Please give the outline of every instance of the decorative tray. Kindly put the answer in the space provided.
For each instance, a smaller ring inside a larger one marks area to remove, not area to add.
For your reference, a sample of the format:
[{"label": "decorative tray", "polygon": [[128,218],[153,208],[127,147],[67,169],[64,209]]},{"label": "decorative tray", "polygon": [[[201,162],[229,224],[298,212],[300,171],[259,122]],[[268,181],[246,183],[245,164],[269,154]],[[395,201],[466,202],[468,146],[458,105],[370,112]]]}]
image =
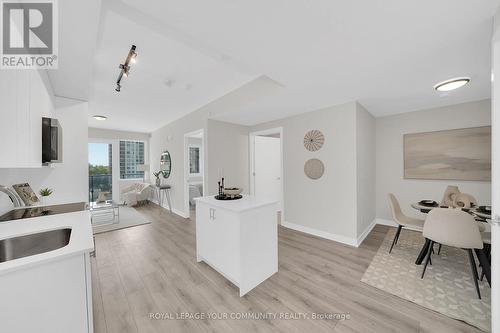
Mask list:
[{"label": "decorative tray", "polygon": [[217,200],[235,200],[240,199],[244,196],[240,195],[231,196],[227,195],[217,195],[213,197]]},{"label": "decorative tray", "polygon": [[438,203],[436,201],[432,200],[421,200],[419,203],[420,205],[428,207],[437,207],[438,205]]},{"label": "decorative tray", "polygon": [[477,212],[485,214],[491,214],[491,206],[479,206],[476,210]]}]

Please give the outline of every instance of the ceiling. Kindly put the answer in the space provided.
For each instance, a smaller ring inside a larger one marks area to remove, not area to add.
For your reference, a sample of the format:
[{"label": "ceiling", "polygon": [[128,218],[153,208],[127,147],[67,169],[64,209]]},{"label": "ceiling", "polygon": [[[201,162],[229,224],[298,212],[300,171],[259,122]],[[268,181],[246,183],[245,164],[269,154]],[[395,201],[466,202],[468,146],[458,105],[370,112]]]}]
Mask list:
[{"label": "ceiling", "polygon": [[[90,114],[103,114],[109,117],[106,122],[89,121],[90,126],[149,132],[230,93],[240,99],[239,103],[218,103],[229,107],[217,109],[217,119],[248,125],[255,124],[358,99],[375,117],[490,98],[490,42],[493,16],[500,0],[471,1],[467,0],[420,1],[416,2],[393,0],[376,1],[286,0],[265,1],[221,0],[203,1],[143,0],[105,0],[100,8],[100,22],[88,93],[79,95],[75,87],[67,86],[59,78],[54,86],[56,93],[89,100]],[[123,61],[132,43],[137,45],[138,57],[129,77],[124,79],[121,93],[114,92],[114,83],[118,74],[118,64]],[[432,88],[435,83],[457,76],[469,76],[473,79],[469,85],[448,93],[438,93]]]},{"label": "ceiling", "polygon": [[66,0],[57,2],[59,14],[58,19],[59,31],[58,70],[47,70],[47,72],[56,95],[79,100],[88,100],[91,80],[92,78],[92,63],[95,50],[101,4],[100,0],[87,1],[75,0]]}]

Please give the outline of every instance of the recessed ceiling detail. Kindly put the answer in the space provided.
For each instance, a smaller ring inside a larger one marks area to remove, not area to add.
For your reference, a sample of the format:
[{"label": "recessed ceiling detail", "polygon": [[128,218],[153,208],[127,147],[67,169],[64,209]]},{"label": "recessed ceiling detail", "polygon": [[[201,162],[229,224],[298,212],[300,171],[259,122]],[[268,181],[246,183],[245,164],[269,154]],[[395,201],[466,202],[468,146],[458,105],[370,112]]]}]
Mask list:
[{"label": "recessed ceiling detail", "polygon": [[[316,0],[313,4],[302,1],[288,2],[285,13],[280,2],[252,1],[240,2],[235,6],[228,0],[217,0],[213,2],[158,0],[148,0],[146,4],[130,0],[103,1],[97,46],[92,71],[89,102],[90,115],[104,113],[110,118],[104,123],[90,119],[90,126],[149,132],[212,103],[226,105],[217,101],[222,98],[232,106],[231,111],[221,115],[220,109],[212,109],[222,120],[249,126],[331,106],[357,101],[376,117],[486,99],[491,95],[490,67],[491,61],[491,28],[498,1],[443,0],[424,5],[406,1],[393,1],[386,6],[362,0],[342,1]],[[140,47],[140,61],[134,68],[133,79],[126,82],[129,94],[118,94],[109,88],[110,81],[116,79],[115,61],[123,56],[123,47],[133,42]],[[472,79],[471,84],[450,94],[438,94],[431,86],[455,73],[467,73]],[[279,83],[279,89],[269,89],[267,84],[252,85],[252,90],[245,86],[260,76]],[[169,89],[162,83],[167,79],[175,79],[174,88]],[[78,45],[68,32],[65,45]],[[62,75],[54,90],[59,91],[65,83]],[[82,62],[75,61],[72,70],[78,70]],[[191,89],[183,88],[189,82]]]}]

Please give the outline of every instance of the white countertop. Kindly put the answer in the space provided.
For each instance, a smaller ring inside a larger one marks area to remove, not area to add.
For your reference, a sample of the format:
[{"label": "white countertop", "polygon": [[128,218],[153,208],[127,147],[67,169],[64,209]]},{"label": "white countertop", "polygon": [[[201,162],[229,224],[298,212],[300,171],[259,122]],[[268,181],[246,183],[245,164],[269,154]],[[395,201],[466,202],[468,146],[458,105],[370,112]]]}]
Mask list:
[{"label": "white countertop", "polygon": [[276,204],[279,202],[271,200],[260,198],[253,196],[244,195],[243,198],[235,200],[218,200],[211,196],[200,197],[193,199],[198,202],[202,202],[219,208],[229,210],[235,212],[242,212],[254,209],[263,206]]},{"label": "white countertop", "polygon": [[89,210],[81,211],[62,214],[38,217],[9,221],[0,223],[0,240],[30,234],[59,229],[72,228],[69,244],[65,247],[55,250],[39,254],[0,263],[0,274],[42,263],[48,261],[58,260],[70,256],[87,252],[93,251],[94,247],[93,236]]}]

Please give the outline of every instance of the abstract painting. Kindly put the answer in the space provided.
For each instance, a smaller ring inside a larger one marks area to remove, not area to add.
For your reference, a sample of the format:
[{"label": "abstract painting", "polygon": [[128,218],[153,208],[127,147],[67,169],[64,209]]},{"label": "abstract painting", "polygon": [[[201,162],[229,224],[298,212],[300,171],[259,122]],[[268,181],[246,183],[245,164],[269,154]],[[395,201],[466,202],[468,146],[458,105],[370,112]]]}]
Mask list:
[{"label": "abstract painting", "polygon": [[491,181],[491,126],[480,127],[411,134],[404,134],[404,177],[410,179],[468,180]]}]

